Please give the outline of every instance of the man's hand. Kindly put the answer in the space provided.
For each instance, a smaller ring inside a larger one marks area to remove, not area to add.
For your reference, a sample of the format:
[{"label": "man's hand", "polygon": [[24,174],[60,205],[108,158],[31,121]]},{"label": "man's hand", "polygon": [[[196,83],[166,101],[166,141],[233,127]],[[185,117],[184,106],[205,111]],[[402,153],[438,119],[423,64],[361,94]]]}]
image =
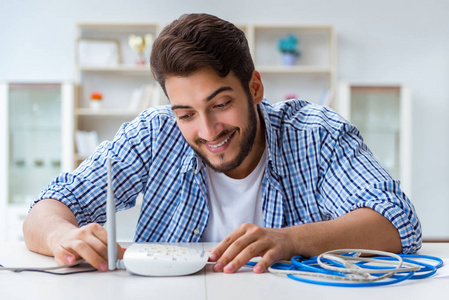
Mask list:
[{"label": "man's hand", "polygon": [[[90,264],[97,269],[101,271],[106,271],[108,267],[107,232],[101,225],[94,223],[79,228],[75,228],[56,234],[50,238],[50,247],[57,263],[61,265],[64,264],[70,264],[81,258],[85,259]],[[121,259],[124,253],[123,249],[117,243],[117,257]]]},{"label": "man's hand", "polygon": [[[31,210],[24,222],[23,228],[25,241],[30,250],[39,253],[50,256],[54,256],[57,264],[73,264],[77,259],[83,258],[94,267],[101,271],[105,271],[108,267],[107,252],[107,232],[101,225],[94,223],[79,228],[76,218],[70,209],[59,201],[51,199],[45,199],[38,202]],[[124,251],[117,243],[117,257],[122,259]]]},{"label": "man's hand", "polygon": [[253,269],[255,273],[262,273],[272,264],[277,261],[283,259],[289,259],[295,254],[292,242],[292,237],[290,237],[291,228],[274,229],[262,227],[247,223],[240,226],[221,242],[218,245],[211,253],[210,257],[210,261],[216,262],[213,269],[218,272],[232,273],[238,270],[253,258],[259,256],[263,256]]},{"label": "man's hand", "polygon": [[307,257],[314,256],[329,250],[348,248],[380,250],[398,253],[402,251],[401,239],[398,230],[388,219],[370,208],[360,208],[332,220],[309,223],[278,229],[265,228],[250,224],[243,224],[222,241],[211,253],[209,260],[215,262],[214,271],[223,271],[227,273],[232,273],[236,271],[254,257],[263,256],[254,268],[254,272],[259,273],[264,272],[270,265],[279,260],[288,259],[295,255],[302,255]]}]

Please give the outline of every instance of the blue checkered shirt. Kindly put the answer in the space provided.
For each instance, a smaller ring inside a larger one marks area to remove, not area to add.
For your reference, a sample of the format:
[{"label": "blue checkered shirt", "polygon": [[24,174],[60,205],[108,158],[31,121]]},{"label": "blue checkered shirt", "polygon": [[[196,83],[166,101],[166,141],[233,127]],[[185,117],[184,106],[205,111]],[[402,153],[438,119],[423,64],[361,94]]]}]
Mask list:
[{"label": "blue checkered shirt", "polygon": [[[400,188],[399,182],[393,179],[377,161],[363,142],[357,129],[330,109],[299,100],[293,100],[272,104],[264,99],[259,106],[265,121],[267,145],[267,162],[262,184],[263,214],[265,227],[278,228],[333,219],[361,207],[368,207],[378,212],[390,220],[399,231],[404,253],[416,251],[421,245],[421,226],[412,204]],[[73,211],[80,226],[93,222],[103,224],[106,220],[105,205],[107,185],[106,168],[106,157],[112,158],[113,185],[117,210],[123,210],[133,207],[139,194],[143,193],[143,202],[134,238],[138,242],[156,241],[173,242],[198,242],[208,223],[208,190],[205,166],[186,142],[177,126],[175,117],[169,106],[152,107],[143,112],[133,121],[122,125],[112,142],[104,141],[92,156],[86,160],[73,172],[60,174],[37,199],[53,198],[61,201]]]}]

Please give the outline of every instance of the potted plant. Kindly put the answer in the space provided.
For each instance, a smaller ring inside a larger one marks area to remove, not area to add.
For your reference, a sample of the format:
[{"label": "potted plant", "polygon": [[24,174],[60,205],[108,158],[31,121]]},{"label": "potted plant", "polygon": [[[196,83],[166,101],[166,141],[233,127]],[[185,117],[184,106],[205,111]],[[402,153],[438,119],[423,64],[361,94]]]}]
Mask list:
[{"label": "potted plant", "polygon": [[298,48],[298,38],[293,35],[294,34],[290,34],[285,37],[279,39],[278,46],[279,51],[282,53],[282,57],[283,65],[290,66],[294,65],[295,64],[297,59],[300,55],[300,52]]},{"label": "potted plant", "polygon": [[93,109],[100,109],[103,97],[102,93],[98,92],[93,92],[92,94],[91,92],[91,96],[90,107]]}]

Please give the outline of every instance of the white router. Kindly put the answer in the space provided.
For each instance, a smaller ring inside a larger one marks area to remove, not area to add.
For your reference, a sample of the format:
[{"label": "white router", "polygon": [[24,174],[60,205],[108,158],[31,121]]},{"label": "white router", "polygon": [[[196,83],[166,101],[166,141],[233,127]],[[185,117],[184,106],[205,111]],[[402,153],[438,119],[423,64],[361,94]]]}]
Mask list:
[{"label": "white router", "polygon": [[135,243],[126,249],[122,262],[117,260],[116,236],[116,217],[115,199],[112,184],[112,172],[111,159],[107,157],[107,178],[108,182],[107,193],[107,208],[106,212],[107,218],[108,262],[109,270],[114,270],[117,268],[126,268],[128,272],[138,275],[149,276],[179,276],[192,274],[197,272],[205,266],[208,260],[209,253],[195,248],[194,245],[174,243]]}]

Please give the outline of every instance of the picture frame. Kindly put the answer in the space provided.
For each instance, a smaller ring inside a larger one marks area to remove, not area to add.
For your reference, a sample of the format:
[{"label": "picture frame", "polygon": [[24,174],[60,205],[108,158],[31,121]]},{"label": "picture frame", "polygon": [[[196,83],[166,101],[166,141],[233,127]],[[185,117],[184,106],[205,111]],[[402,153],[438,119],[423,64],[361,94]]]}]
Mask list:
[{"label": "picture frame", "polygon": [[78,67],[115,67],[119,65],[121,60],[120,45],[119,41],[114,39],[107,39],[85,38],[78,38],[76,45],[76,63]]}]

